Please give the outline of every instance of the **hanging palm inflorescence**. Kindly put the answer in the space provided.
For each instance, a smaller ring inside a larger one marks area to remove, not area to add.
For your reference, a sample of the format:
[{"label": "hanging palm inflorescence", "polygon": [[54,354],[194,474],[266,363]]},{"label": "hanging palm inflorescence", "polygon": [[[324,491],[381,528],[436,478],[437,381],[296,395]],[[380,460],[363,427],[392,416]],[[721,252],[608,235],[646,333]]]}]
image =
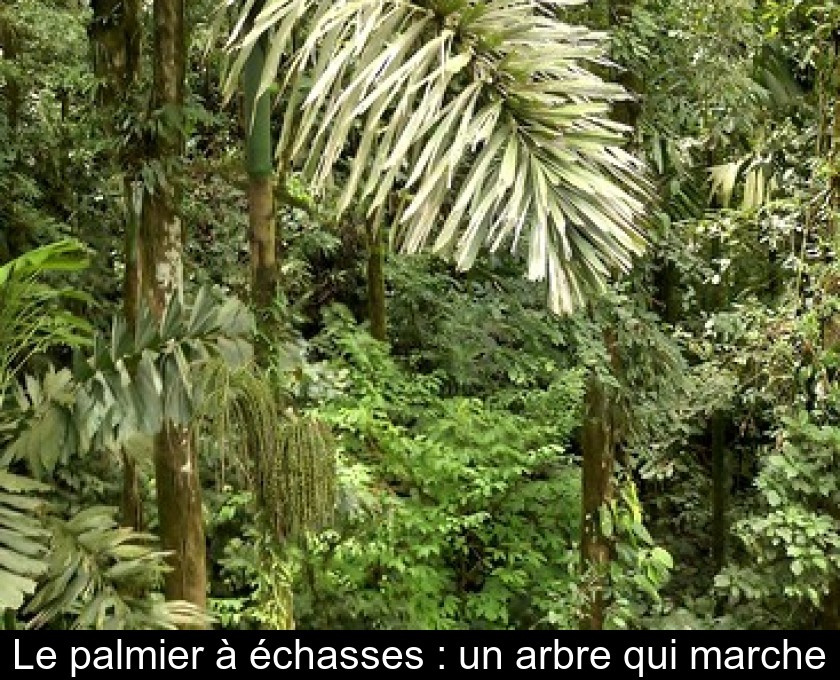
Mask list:
[{"label": "hanging palm inflorescence", "polygon": [[325,424],[311,417],[304,417],[285,423],[278,433],[278,445],[274,451],[264,452],[257,462],[259,481],[259,494],[269,514],[269,519],[277,535],[282,538],[299,536],[308,529],[321,529],[332,521],[336,498],[336,445],[329,427]]},{"label": "hanging palm inflorescence", "polygon": [[621,87],[597,77],[588,67],[604,65],[604,35],[559,21],[556,11],[581,0],[268,0],[253,22],[247,23],[255,0],[246,0],[229,42],[237,54],[228,74],[226,92],[232,94],[247,58],[261,36],[268,35],[269,47],[258,92],[267,92],[279,77],[284,123],[276,152],[283,171],[296,167],[314,191],[336,196],[338,215],[352,209],[358,217],[378,226],[389,219],[392,240],[407,253],[427,247],[452,257],[461,269],[470,268],[481,248],[526,250],[528,278],[548,281],[550,307],[556,311],[570,311],[582,302],[588,289],[600,289],[613,271],[626,271],[645,244],[639,225],[646,188],[640,163],[620,148],[626,129],[608,118],[610,104],[627,96]]},{"label": "hanging palm inflorescence", "polygon": [[206,365],[202,381],[202,405],[195,417],[195,426],[224,458],[222,468],[227,467],[228,462],[245,471],[245,477],[274,536],[280,543],[301,538],[306,531],[322,529],[332,521],[336,502],[337,446],[329,427],[311,415],[294,415],[285,396],[275,392],[250,365],[237,367],[223,361],[214,361]]}]

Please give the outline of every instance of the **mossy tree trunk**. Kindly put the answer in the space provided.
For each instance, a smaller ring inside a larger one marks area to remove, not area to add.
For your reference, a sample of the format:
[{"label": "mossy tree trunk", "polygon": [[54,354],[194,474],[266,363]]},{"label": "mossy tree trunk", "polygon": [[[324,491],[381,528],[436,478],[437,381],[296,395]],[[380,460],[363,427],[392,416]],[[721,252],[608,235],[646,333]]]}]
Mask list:
[{"label": "mossy tree trunk", "polygon": [[[612,538],[602,533],[600,515],[613,498],[617,450],[620,444],[619,405],[615,396],[596,370],[591,370],[588,380],[585,401],[584,421],[581,433],[582,471],[582,518],[580,551],[581,568],[584,573],[591,570],[587,608],[580,621],[581,629],[598,630],[603,628],[608,602],[609,566],[613,552]],[[633,0],[612,0],[608,6],[608,23],[615,27],[628,19],[632,10]],[[612,117],[632,128],[635,124],[640,110],[635,101],[616,103]],[[609,368],[616,373],[620,371],[614,328],[607,325],[602,333],[611,364]],[[617,79],[628,88],[630,84],[624,71]]]},{"label": "mossy tree trunk", "polygon": [[580,628],[588,630],[599,630],[603,628],[608,600],[606,594],[609,564],[612,558],[613,548],[611,538],[603,533],[600,519],[601,513],[613,498],[617,435],[614,419],[615,405],[607,387],[597,372],[592,371],[589,378],[585,400],[585,412],[581,437],[582,459],[582,486],[581,567],[584,572],[592,570],[587,607],[580,622]]},{"label": "mossy tree trunk", "polygon": [[[153,8],[154,37],[152,105],[156,111],[167,110],[170,130],[153,140],[150,160],[166,170],[166,186],[145,187],[138,242],[140,290],[155,315],[160,318],[171,297],[182,294],[184,234],[178,212],[177,166],[183,151],[183,130],[182,126],[185,80],[185,29],[183,0],[155,0]],[[199,473],[195,447],[189,430],[170,422],[154,440],[154,459],[160,533],[163,549],[170,552],[169,562],[172,569],[165,577],[165,593],[168,600],[184,600],[204,608],[206,604],[206,552]]]}]

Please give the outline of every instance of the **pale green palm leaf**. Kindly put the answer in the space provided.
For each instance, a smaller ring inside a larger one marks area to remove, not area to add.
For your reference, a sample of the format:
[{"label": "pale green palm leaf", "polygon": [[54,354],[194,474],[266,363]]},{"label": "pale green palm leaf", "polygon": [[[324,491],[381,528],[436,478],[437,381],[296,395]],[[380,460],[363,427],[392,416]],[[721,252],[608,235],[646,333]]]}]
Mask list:
[{"label": "pale green palm leaf", "polygon": [[[398,227],[390,232],[395,243],[409,253],[428,247],[452,257],[461,269],[470,268],[481,249],[525,251],[529,279],[548,281],[550,306],[557,311],[571,311],[585,299],[586,290],[602,287],[611,273],[627,270],[646,243],[639,227],[646,187],[640,162],[621,149],[626,130],[609,118],[611,104],[626,96],[621,88],[598,77],[589,68],[604,63],[604,35],[559,21],[552,10],[559,5],[580,4],[571,0],[544,3],[537,0],[348,0],[327,3],[308,0],[268,0],[249,30],[233,37],[241,64],[258,37],[268,33],[274,56],[262,76],[262,92],[277,79],[283,53],[284,130],[276,154],[299,169],[314,191],[330,193],[338,182],[337,213],[352,209],[367,221],[387,214]],[[297,46],[291,40],[295,23],[305,30],[305,39]],[[227,82],[232,93],[238,73],[235,63]]]}]

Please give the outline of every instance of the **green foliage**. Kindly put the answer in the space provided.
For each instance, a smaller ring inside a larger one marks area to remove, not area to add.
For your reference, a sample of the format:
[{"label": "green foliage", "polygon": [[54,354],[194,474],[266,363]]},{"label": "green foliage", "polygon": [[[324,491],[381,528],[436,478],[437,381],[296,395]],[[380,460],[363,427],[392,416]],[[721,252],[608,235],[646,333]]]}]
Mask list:
[{"label": "green foliage", "polygon": [[716,578],[716,583],[734,602],[742,599],[762,601],[775,621],[784,626],[801,619],[809,606],[817,609],[828,594],[830,585],[840,572],[840,530],[834,513],[840,499],[840,486],[836,470],[836,462],[840,447],[840,433],[836,427],[812,423],[807,412],[784,421],[784,429],[778,433],[776,444],[766,457],[756,482],[761,501],[759,511],[740,520],[732,529],[743,542],[752,564],[731,566]]},{"label": "green foliage", "polygon": [[165,555],[155,548],[156,537],[137,533],[130,529],[118,526],[114,518],[115,509],[106,507],[87,507],[67,519],[51,518],[46,523],[53,536],[49,558],[49,567],[33,598],[26,605],[23,614],[31,616],[27,626],[37,629],[59,617],[69,621],[73,629],[143,629],[172,628],[202,620],[204,614],[188,603],[163,601],[161,596],[148,592],[160,585],[162,573],[167,569],[163,559]]},{"label": "green foliage", "polygon": [[57,346],[78,347],[90,343],[90,326],[84,320],[61,307],[71,300],[85,300],[86,296],[73,289],[58,289],[38,279],[52,272],[74,272],[83,269],[87,262],[85,250],[78,242],[66,240],[32,250],[4,264],[0,269],[0,377],[0,401],[5,396],[15,376],[25,365],[29,358],[48,351]]},{"label": "green foliage", "polygon": [[208,527],[208,534],[215,543],[224,537],[224,546],[217,558],[219,577],[215,583],[215,591],[210,601],[210,609],[224,628],[256,628],[272,630],[294,629],[292,584],[293,576],[288,556],[272,534],[266,531],[262,523],[258,525],[252,522],[255,503],[254,493],[250,491],[236,492],[229,485],[220,489],[221,502]]},{"label": "green foliage", "polygon": [[[645,243],[638,224],[645,187],[640,164],[620,147],[625,129],[608,118],[609,106],[625,97],[621,87],[600,78],[593,67],[604,58],[603,34],[563,23],[536,1],[509,2],[489,0],[478,10],[470,0],[447,3],[394,1],[329,4],[299,0],[266,3],[249,24],[254,2],[246,2],[229,40],[237,50],[225,86],[230,97],[247,61],[265,35],[270,44],[256,96],[266,92],[277,77],[285,53],[283,129],[276,157],[302,168],[303,176],[320,192],[338,185],[335,177],[341,170],[343,187],[336,200],[338,215],[354,209],[356,221],[373,221],[376,229],[393,219],[395,241],[407,252],[417,252],[431,242],[435,251],[448,254],[462,271],[473,266],[480,249],[526,251],[528,279],[548,282],[549,304],[556,312],[580,308],[588,289],[602,290],[611,270],[627,271]],[[306,26],[306,38],[298,45],[291,40],[301,24]],[[411,172],[400,171],[407,160]]]},{"label": "green foliage", "polygon": [[[334,368],[342,381],[342,394],[319,406],[316,412],[334,427],[341,450],[339,523],[336,529],[312,537],[302,554],[295,616],[301,626],[337,625],[412,628],[493,627],[537,624],[550,608],[552,590],[571,579],[571,546],[578,529],[578,472],[562,449],[576,423],[577,404],[582,390],[580,375],[572,371],[559,374],[551,385],[511,403],[510,408],[480,399],[443,396],[441,375],[411,375],[389,358],[380,345],[355,329],[339,309],[318,347],[340,358]],[[318,603],[338,599],[344,602],[340,612],[325,610]],[[546,403],[553,404],[548,418]]]},{"label": "green foliage", "polygon": [[[0,603],[17,626],[63,628],[170,628],[216,620],[225,628],[572,628],[591,620],[602,592],[606,628],[810,628],[840,626],[838,313],[837,212],[840,199],[836,122],[838,3],[834,0],[635,0],[631,2],[422,0],[327,2],[272,0],[258,3],[197,0],[185,8],[193,45],[186,59],[186,107],[154,109],[151,5],[139,2],[143,60],[117,101],[110,101],[105,47],[85,3],[56,0],[7,0],[0,9]],[[209,613],[163,599],[158,592],[167,567],[154,535],[122,528],[115,517],[126,460],[134,465],[147,527],[157,529],[151,443],[166,421],[188,426],[197,446],[209,556]],[[254,60],[248,90],[272,99],[279,285],[274,306],[261,322],[259,366],[252,355],[254,318],[235,298],[248,290],[247,115],[232,94],[259,37],[268,48],[262,70]],[[135,191],[182,193],[185,288],[157,322],[142,304],[136,325],[119,318],[132,257]],[[580,564],[581,426],[589,386],[600,394],[616,472],[596,519],[610,559],[597,567]],[[366,335],[366,229],[386,229],[387,346]],[[521,277],[523,259],[531,279],[548,280],[550,306],[575,313],[557,317],[545,310],[544,292]],[[177,138],[187,143],[165,163],[150,160],[150,151]],[[632,155],[620,148],[629,131],[616,120],[633,123]],[[404,256],[428,245],[447,258]],[[632,274],[605,287],[604,280],[632,266]]]},{"label": "green foliage", "polygon": [[[64,242],[33,251],[0,268],[0,293],[5,313],[14,322],[0,344],[0,362],[6,368],[3,374],[3,433],[5,449],[0,456],[0,513],[3,527],[0,551],[0,606],[28,617],[28,625],[37,627],[61,614],[76,627],[171,626],[200,616],[195,610],[181,604],[156,602],[141,594],[164,568],[162,556],[141,542],[149,538],[115,526],[110,508],[87,508],[66,519],[50,500],[57,490],[51,485],[9,472],[9,467],[25,455],[30,471],[48,480],[60,462],[66,465],[77,449],[68,447],[68,422],[57,408],[69,406],[70,371],[48,372],[42,383],[27,375],[19,409],[9,408],[8,393],[23,360],[63,343],[85,344],[78,331],[87,326],[67,312],[52,312],[52,304],[66,294],[37,280],[51,271],[76,271],[85,265],[82,249],[76,243]],[[26,410],[38,411],[37,425],[20,423],[27,420]],[[138,594],[129,600],[119,592],[128,588]]]},{"label": "green foliage", "polygon": [[0,608],[16,610],[20,609],[26,597],[32,595],[37,585],[37,581],[47,570],[46,557],[50,532],[44,527],[39,515],[44,509],[44,498],[38,496],[50,488],[29,478],[13,475],[4,470],[0,470]]},{"label": "green foliage", "polygon": [[643,521],[642,510],[635,486],[631,481],[620,488],[619,497],[602,510],[601,527],[607,537],[615,537],[616,560],[610,565],[610,585],[612,593],[612,602],[609,613],[609,625],[618,628],[627,628],[638,624],[648,612],[649,603],[661,603],[660,592],[674,568],[674,560],[669,552],[655,542]]},{"label": "green foliage", "polygon": [[31,470],[38,476],[51,474],[60,460],[66,464],[70,457],[95,449],[116,451],[138,435],[151,437],[160,431],[164,423],[189,424],[202,397],[201,371],[212,358],[219,357],[233,367],[249,361],[252,349],[248,339],[253,327],[253,318],[242,304],[233,299],[222,300],[208,289],[201,289],[192,305],[185,306],[177,297],[173,299],[158,323],[144,307],[131,334],[122,318],[115,320],[109,338],[96,337],[90,360],[78,359],[72,371],[46,372],[42,384],[30,378],[18,394],[20,423],[17,436],[0,459],[7,464],[25,459]]}]

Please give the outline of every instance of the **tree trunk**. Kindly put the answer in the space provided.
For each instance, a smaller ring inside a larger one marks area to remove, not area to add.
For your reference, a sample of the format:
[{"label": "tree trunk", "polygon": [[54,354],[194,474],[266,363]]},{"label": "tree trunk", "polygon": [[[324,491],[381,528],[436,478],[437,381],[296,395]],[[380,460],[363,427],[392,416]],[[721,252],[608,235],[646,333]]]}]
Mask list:
[{"label": "tree trunk", "polygon": [[381,226],[369,226],[366,231],[368,255],[367,270],[368,307],[371,336],[380,341],[387,341],[387,323],[386,294],[384,270],[385,246],[383,241],[384,233]]},{"label": "tree trunk", "polygon": [[[184,236],[178,212],[178,179],[172,169],[183,152],[181,119],[184,101],[186,48],[183,0],[154,0],[153,107],[157,110],[167,108],[177,120],[167,119],[174,127],[153,140],[151,160],[167,170],[167,186],[145,187],[138,242],[140,289],[156,318],[161,318],[166,306],[173,296],[182,295],[183,278],[182,259]],[[201,493],[195,447],[188,429],[169,422],[155,439],[154,456],[160,536],[164,550],[170,552],[169,562],[172,569],[165,577],[165,593],[168,600],[185,600],[204,608],[206,604],[206,550],[202,512]]]},{"label": "tree trunk", "polygon": [[[92,0],[93,17],[88,30],[92,51],[94,72],[100,82],[98,103],[111,113],[106,132],[111,136],[115,136],[116,105],[127,98],[138,76],[141,47],[140,0]],[[126,322],[131,332],[135,328],[139,293],[138,286],[136,237],[138,217],[134,199],[133,180],[135,162],[129,160],[130,153],[123,153],[119,160],[123,177],[123,208],[125,241],[124,250],[125,270],[123,286],[123,308]],[[121,456],[123,464],[123,481],[120,507],[122,524],[140,531],[144,526],[142,501],[136,463],[127,452],[123,451]]]},{"label": "tree trunk", "polygon": [[[643,85],[635,72],[622,68],[616,75],[615,80],[623,86],[635,98],[614,102],[612,118],[634,129],[641,112],[641,104],[639,99],[634,96],[641,91]],[[635,0],[609,0],[608,13],[608,22],[611,30],[631,20],[633,7]]]},{"label": "tree trunk", "polygon": [[[580,621],[581,629],[598,630],[603,628],[608,600],[606,593],[613,550],[611,538],[602,533],[600,515],[613,496],[617,446],[620,437],[616,414],[618,406],[606,386],[596,372],[592,371],[588,379],[585,401],[585,413],[581,436],[582,462],[582,517],[580,554],[582,571],[593,570],[587,607]],[[608,19],[610,26],[616,26],[629,18],[633,0],[611,0],[608,6]],[[634,128],[639,111],[636,102],[621,102],[614,106],[613,118]],[[614,372],[619,372],[615,333],[608,325],[602,333]],[[618,75],[617,80],[629,88],[626,71]]]},{"label": "tree trunk", "polygon": [[250,176],[248,196],[249,200],[250,250],[252,273],[251,285],[254,304],[257,310],[269,307],[275,295],[277,280],[276,235],[274,213],[273,182],[271,177]]},{"label": "tree trunk", "polygon": [[170,563],[173,570],[165,576],[165,593],[167,600],[184,600],[205,609],[207,584],[206,565],[206,550],[203,520],[201,491],[194,443],[188,430],[177,426],[169,425],[155,438],[155,465],[160,533],[164,549],[172,552]]},{"label": "tree trunk", "polygon": [[656,287],[662,320],[667,324],[674,325],[680,320],[680,292],[679,273],[674,263],[665,256],[659,258]]},{"label": "tree trunk", "polygon": [[722,569],[726,562],[728,528],[727,523],[727,507],[731,482],[727,462],[725,439],[726,422],[723,416],[720,412],[713,414],[710,425],[711,439],[713,494],[712,505],[712,551],[714,567],[716,574]]},{"label": "tree trunk", "polygon": [[588,382],[581,442],[583,462],[582,487],[581,570],[594,569],[592,584],[587,609],[580,623],[580,628],[588,630],[599,630],[603,629],[607,600],[605,593],[609,565],[612,555],[612,540],[602,532],[600,518],[603,508],[612,500],[616,436],[613,420],[613,404],[605,385],[593,371]]},{"label": "tree trunk", "polygon": [[[681,310],[680,277],[676,264],[671,260],[666,252],[655,254],[653,279],[654,295],[654,307],[664,322],[673,326],[679,322]],[[660,181],[658,193],[661,197],[661,202],[664,207],[670,199],[670,189],[667,181]],[[665,232],[663,236],[667,239],[669,235]],[[670,226],[666,229],[670,230],[674,227]]]},{"label": "tree trunk", "polygon": [[273,300],[278,277],[276,251],[276,223],[274,215],[273,178],[273,155],[271,129],[271,104],[269,92],[264,93],[257,99],[257,93],[265,62],[265,41],[260,39],[254,47],[245,65],[243,73],[244,107],[246,134],[246,162],[249,181],[249,214],[250,236],[251,282],[253,303],[258,310],[268,307]]},{"label": "tree trunk", "polygon": [[[833,43],[831,51],[832,61],[830,96],[833,103],[831,112],[823,114],[832,116],[831,135],[831,144],[829,155],[831,174],[829,178],[829,199],[832,210],[826,229],[825,238],[835,255],[840,249],[840,29],[836,29],[833,36]],[[831,630],[840,630],[840,580],[834,578],[822,610],[823,628]],[[822,332],[823,348],[827,351],[836,351],[840,344],[840,314],[835,313],[824,321]],[[825,297],[836,299],[840,294],[840,280],[833,276],[828,276],[826,282]],[[840,508],[835,507],[832,514],[835,518],[840,517]]]},{"label": "tree trunk", "polygon": [[[708,424],[712,464],[712,556],[715,573],[719,572],[725,565],[728,539],[727,510],[731,485],[727,455],[726,440],[727,421],[724,411],[720,409],[711,414]],[[707,286],[707,311],[713,313],[722,310],[728,302],[728,292],[722,277],[719,283]],[[721,237],[717,236],[712,242],[710,257],[712,262],[719,262],[722,256],[722,246]]]},{"label": "tree trunk", "polygon": [[[130,177],[131,170],[127,169],[123,179],[123,198],[125,234],[124,251],[125,268],[123,286],[123,311],[127,326],[131,333],[135,333],[140,296],[140,271],[138,239],[141,208],[135,199],[137,182]],[[128,452],[123,450],[121,456],[123,464],[123,483],[121,501],[121,516],[123,525],[131,527],[138,531],[145,527],[143,503],[136,462]]]},{"label": "tree trunk", "polygon": [[[7,104],[7,117],[9,128],[12,133],[16,132],[19,126],[22,95],[20,83],[17,77],[8,77],[5,88],[5,93]],[[0,46],[3,51],[3,58],[12,64],[17,58],[17,44],[18,40],[11,22],[4,15],[0,13]]]},{"label": "tree trunk", "polygon": [[[15,201],[9,203],[8,226],[0,231],[0,263],[10,260],[19,255],[25,250],[28,230],[23,227],[25,223],[18,216]],[[20,81],[13,71],[7,75],[3,94],[5,95],[7,107],[5,111],[10,132],[13,136],[18,132],[23,95]],[[5,10],[0,8],[0,47],[3,53],[2,59],[14,65],[18,55],[18,39],[15,28]],[[19,166],[21,161],[19,145],[12,145],[15,154],[14,161],[14,166]]]}]

